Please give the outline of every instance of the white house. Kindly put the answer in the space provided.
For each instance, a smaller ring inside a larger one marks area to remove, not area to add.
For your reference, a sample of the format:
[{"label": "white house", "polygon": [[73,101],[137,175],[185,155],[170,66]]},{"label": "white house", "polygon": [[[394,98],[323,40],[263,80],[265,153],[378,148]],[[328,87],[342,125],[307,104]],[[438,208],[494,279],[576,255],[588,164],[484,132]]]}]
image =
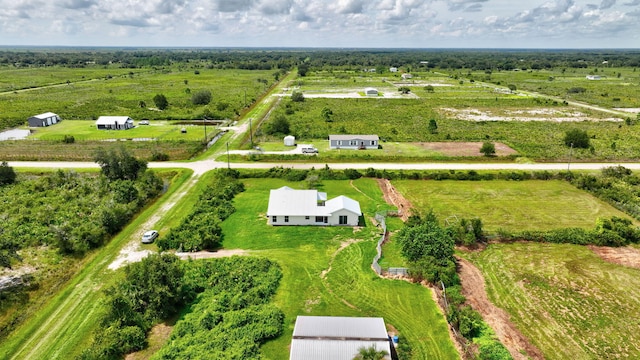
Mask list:
[{"label": "white house", "polygon": [[281,225],[291,226],[294,225],[312,225],[327,226],[334,225],[357,226],[359,222],[359,218],[362,214],[360,208],[359,202],[345,196],[339,196],[333,199],[327,200],[327,194],[316,190],[295,190],[285,186],[278,189],[271,189],[270,194],[267,212],[268,224],[276,226]]},{"label": "white house", "polygon": [[287,146],[295,146],[295,137],[291,135],[284,137],[284,145]]},{"label": "white house", "polygon": [[51,112],[41,114],[33,116],[28,118],[29,127],[44,127],[49,126],[61,121],[60,116],[56,114]]},{"label": "white house", "polygon": [[412,74],[408,73],[403,73],[401,76],[403,80],[413,79],[412,78]]},{"label": "white house", "polygon": [[601,80],[601,76],[599,75],[588,75],[587,74],[586,79],[591,80]]},{"label": "white house", "polygon": [[396,67],[391,67],[390,66],[389,71],[393,73],[398,72],[398,68]]},{"label": "white house", "polygon": [[365,88],[365,94],[366,96],[370,96],[377,97],[378,95],[378,90],[374,88],[370,87],[366,87],[368,88]]},{"label": "white house", "polygon": [[387,354],[381,359],[388,360],[397,357],[388,335],[383,318],[349,317],[315,316],[298,316],[294,328],[290,350],[290,360],[353,360],[358,353],[360,349],[373,347],[378,351],[383,351]]},{"label": "white house", "polygon": [[120,130],[125,129],[123,130],[129,129],[134,127],[134,122],[130,117],[126,116],[100,116],[96,122],[97,129],[114,130]]},{"label": "white house", "polygon": [[330,149],[378,149],[379,145],[379,139],[378,135],[329,135]]}]

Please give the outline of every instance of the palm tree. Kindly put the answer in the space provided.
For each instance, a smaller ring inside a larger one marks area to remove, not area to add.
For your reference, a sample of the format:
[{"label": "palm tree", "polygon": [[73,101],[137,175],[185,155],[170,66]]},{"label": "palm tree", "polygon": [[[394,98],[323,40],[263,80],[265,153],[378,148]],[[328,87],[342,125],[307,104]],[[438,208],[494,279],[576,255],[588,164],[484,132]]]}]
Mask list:
[{"label": "palm tree", "polygon": [[388,353],[384,350],[378,351],[374,345],[371,346],[366,348],[364,347],[359,348],[359,352],[352,360],[383,360]]}]

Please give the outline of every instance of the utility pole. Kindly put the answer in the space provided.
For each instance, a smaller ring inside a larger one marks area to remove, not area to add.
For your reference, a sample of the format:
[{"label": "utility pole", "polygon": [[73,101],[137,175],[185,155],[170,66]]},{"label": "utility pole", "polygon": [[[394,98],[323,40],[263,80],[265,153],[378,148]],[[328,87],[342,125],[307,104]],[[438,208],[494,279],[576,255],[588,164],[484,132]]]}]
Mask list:
[{"label": "utility pole", "polygon": [[203,117],[204,131],[204,139],[205,147],[206,149],[207,141],[207,136],[206,121],[206,119],[207,121],[206,116]]},{"label": "utility pole", "polygon": [[252,118],[249,118],[250,141],[251,148],[253,149],[252,131]]},{"label": "utility pole", "polygon": [[570,151],[568,165],[567,171],[570,172],[570,164],[572,156],[572,153],[573,143],[570,143]]}]

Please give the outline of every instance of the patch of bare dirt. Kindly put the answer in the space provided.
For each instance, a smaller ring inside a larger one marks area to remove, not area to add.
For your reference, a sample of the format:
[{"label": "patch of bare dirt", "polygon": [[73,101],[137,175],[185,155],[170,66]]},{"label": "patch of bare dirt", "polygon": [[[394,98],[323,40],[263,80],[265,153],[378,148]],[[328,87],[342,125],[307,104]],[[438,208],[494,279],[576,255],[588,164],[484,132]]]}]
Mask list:
[{"label": "patch of bare dirt", "polygon": [[164,345],[169,338],[173,328],[174,327],[170,325],[165,323],[161,323],[156,325],[152,328],[148,337],[149,339],[149,347],[140,351],[128,354],[125,356],[125,360],[139,360],[148,359]]},{"label": "patch of bare dirt", "polygon": [[640,249],[629,247],[616,247],[618,248],[589,245],[588,247],[597,255],[605,261],[612,263],[635,268],[640,268]]},{"label": "patch of bare dirt", "polygon": [[603,119],[592,117],[578,111],[560,111],[553,109],[527,109],[511,111],[507,110],[497,114],[489,110],[442,108],[441,111],[447,116],[462,120],[473,121],[521,121],[525,122],[536,121],[563,122],[601,121],[620,122],[624,120],[620,118],[605,118]]},{"label": "patch of bare dirt", "polygon": [[389,204],[397,207],[399,217],[405,222],[411,215],[412,204],[401,194],[397,191],[393,185],[386,179],[378,179],[378,184],[383,193],[384,200]]},{"label": "patch of bare dirt", "polygon": [[515,360],[540,359],[544,359],[542,352],[533,345],[528,340],[516,327],[510,320],[510,316],[503,310],[497,307],[489,300],[486,292],[484,279],[481,272],[471,263],[464,259],[458,258],[459,270],[459,274],[462,284],[462,293],[466,298],[469,305],[481,314],[484,320],[495,332],[501,342],[508,350]]},{"label": "patch of bare dirt", "polygon": [[[483,144],[482,142],[433,142],[423,143],[415,143],[425,149],[441,153],[448,156],[481,156],[480,150]],[[494,142],[497,157],[498,156],[504,156],[517,154],[517,151],[502,143]]]}]

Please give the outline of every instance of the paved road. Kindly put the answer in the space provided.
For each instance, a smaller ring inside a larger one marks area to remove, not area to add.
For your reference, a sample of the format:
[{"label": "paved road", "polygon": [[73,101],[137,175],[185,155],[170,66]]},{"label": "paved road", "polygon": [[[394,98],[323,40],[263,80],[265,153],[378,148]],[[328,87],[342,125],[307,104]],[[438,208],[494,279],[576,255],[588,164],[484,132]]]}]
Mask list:
[{"label": "paved road", "polygon": [[[617,165],[621,165],[632,170],[640,170],[640,163],[523,163],[401,163],[330,163],[328,167],[338,170],[350,168],[355,169],[365,169],[370,168],[392,170],[524,170],[539,171],[546,170],[550,171],[573,170],[598,170],[602,168]],[[192,169],[197,176],[213,169],[227,167],[227,163],[213,160],[202,160],[191,162],[152,162],[148,164],[149,168],[157,169],[164,168],[185,168]],[[17,168],[59,168],[63,169],[98,168],[98,164],[91,162],[26,162],[16,161],[8,162],[10,166]],[[248,162],[244,163],[230,163],[229,167],[237,169],[266,169],[274,167],[285,167],[299,169],[323,168],[327,163],[278,163],[256,162]]]}]

